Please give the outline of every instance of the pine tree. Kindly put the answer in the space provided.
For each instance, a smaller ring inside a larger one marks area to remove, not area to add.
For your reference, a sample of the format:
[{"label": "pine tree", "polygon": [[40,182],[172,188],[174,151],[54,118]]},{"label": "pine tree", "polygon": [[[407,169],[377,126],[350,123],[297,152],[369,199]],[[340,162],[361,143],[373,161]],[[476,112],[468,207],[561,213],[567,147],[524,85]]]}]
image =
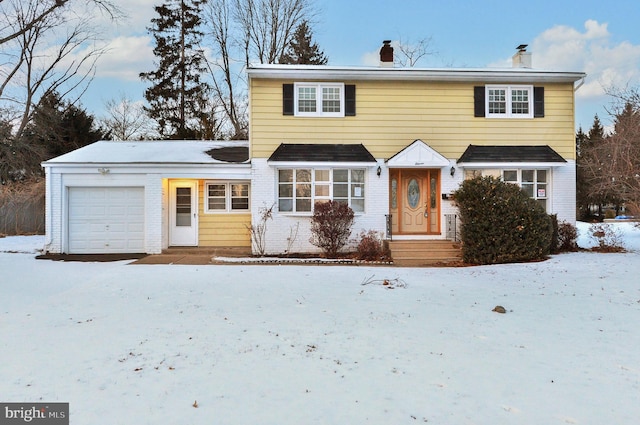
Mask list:
[{"label": "pine tree", "polygon": [[33,144],[42,148],[43,152],[43,161],[69,152],[102,139],[110,137],[100,128],[96,128],[94,117],[81,108],[70,103],[60,98],[59,94],[52,92],[42,97],[35,108],[31,123],[27,127],[22,139],[30,140]]},{"label": "pine tree", "polygon": [[308,25],[307,21],[303,21],[296,29],[293,37],[279,61],[280,64],[299,64],[322,65],[327,65],[328,59],[320,49],[316,43],[312,42],[312,32]]},{"label": "pine tree", "polygon": [[605,138],[604,128],[597,114],[595,115],[592,126],[586,135],[581,128],[576,136],[576,194],[577,212],[579,219],[588,220],[591,214],[591,205],[597,205],[599,211],[605,201],[604,196],[594,193],[593,188],[598,177],[598,168],[595,163],[594,156],[595,149],[601,146]]},{"label": "pine tree", "polygon": [[148,29],[155,39],[154,55],[159,59],[158,68],[154,71],[141,73],[139,77],[154,84],[145,91],[145,97],[149,103],[148,114],[158,122],[161,136],[168,139],[199,139],[207,136],[203,130],[203,122],[211,122],[211,113],[209,104],[210,86],[200,79],[205,70],[203,52],[198,49],[204,33],[200,30],[203,0],[167,0],[163,5],[154,7],[159,17],[152,19],[152,26]]}]

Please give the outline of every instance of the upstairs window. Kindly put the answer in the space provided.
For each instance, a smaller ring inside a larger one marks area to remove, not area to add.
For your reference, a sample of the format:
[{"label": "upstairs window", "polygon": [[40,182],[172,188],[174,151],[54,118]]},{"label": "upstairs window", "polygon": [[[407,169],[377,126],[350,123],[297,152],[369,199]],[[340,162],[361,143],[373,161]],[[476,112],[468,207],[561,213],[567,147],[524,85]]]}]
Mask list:
[{"label": "upstairs window", "polygon": [[305,82],[291,84],[283,84],[283,115],[290,115],[302,117],[335,117],[356,116],[356,86],[342,83],[326,82],[327,83]]},{"label": "upstairs window", "polygon": [[295,86],[294,97],[295,95],[294,104],[295,106],[294,115],[299,116],[344,117],[344,84],[328,83],[297,83]]},{"label": "upstairs window", "polygon": [[543,118],[545,115],[544,100],[544,87],[536,87],[525,85],[489,85],[474,87],[474,117],[501,118]]},{"label": "upstairs window", "polygon": [[486,86],[486,117],[493,118],[533,118],[533,86]]}]

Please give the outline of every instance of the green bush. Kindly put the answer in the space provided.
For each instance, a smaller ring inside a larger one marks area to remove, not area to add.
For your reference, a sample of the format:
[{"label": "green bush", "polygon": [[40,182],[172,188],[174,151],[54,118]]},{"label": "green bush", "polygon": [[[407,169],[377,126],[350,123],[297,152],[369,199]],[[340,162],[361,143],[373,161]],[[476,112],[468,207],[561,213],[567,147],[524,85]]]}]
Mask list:
[{"label": "green bush", "polygon": [[454,194],[454,198],[459,211],[461,222],[462,258],[465,262],[475,264],[492,264],[541,260],[549,254],[553,229],[550,218],[538,202],[530,198],[516,185],[504,182],[493,177],[488,176],[465,180]]},{"label": "green bush", "polygon": [[311,221],[311,237],[310,242],[314,245],[322,249],[326,256],[330,258],[336,257],[338,253],[346,244],[351,234],[351,230],[354,220],[354,212],[347,204],[331,200],[327,202],[319,202],[314,205],[314,212]]}]

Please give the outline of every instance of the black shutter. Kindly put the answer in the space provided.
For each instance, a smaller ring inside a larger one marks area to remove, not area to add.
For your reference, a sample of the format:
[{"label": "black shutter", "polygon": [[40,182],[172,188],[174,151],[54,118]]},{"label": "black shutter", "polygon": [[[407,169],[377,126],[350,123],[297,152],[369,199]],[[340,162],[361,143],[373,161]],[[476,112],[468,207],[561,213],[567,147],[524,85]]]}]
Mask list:
[{"label": "black shutter", "polygon": [[474,117],[485,117],[485,86],[474,86]]},{"label": "black shutter", "polygon": [[294,84],[283,84],[283,115],[294,115]]},{"label": "black shutter", "polygon": [[356,116],[356,85],[345,85],[345,116]]},{"label": "black shutter", "polygon": [[539,118],[544,117],[544,87],[534,87],[534,117]]}]

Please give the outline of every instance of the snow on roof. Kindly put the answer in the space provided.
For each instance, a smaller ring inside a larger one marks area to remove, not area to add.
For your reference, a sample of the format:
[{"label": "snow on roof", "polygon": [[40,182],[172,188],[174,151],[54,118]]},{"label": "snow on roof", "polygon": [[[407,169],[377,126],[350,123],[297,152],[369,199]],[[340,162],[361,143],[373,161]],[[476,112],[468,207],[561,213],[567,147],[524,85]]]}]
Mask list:
[{"label": "snow on roof", "polygon": [[185,164],[205,164],[226,163],[226,162],[214,159],[208,152],[212,149],[227,147],[248,147],[248,141],[99,141],[44,162],[43,165],[109,163],[134,164],[151,164],[162,163]]},{"label": "snow on roof", "polygon": [[409,68],[346,66],[308,65],[255,64],[248,67],[247,74],[249,78],[289,79],[296,78],[342,80],[400,80],[486,82],[525,81],[530,83],[537,82],[575,82],[586,77],[585,72],[572,72],[525,68]]}]

